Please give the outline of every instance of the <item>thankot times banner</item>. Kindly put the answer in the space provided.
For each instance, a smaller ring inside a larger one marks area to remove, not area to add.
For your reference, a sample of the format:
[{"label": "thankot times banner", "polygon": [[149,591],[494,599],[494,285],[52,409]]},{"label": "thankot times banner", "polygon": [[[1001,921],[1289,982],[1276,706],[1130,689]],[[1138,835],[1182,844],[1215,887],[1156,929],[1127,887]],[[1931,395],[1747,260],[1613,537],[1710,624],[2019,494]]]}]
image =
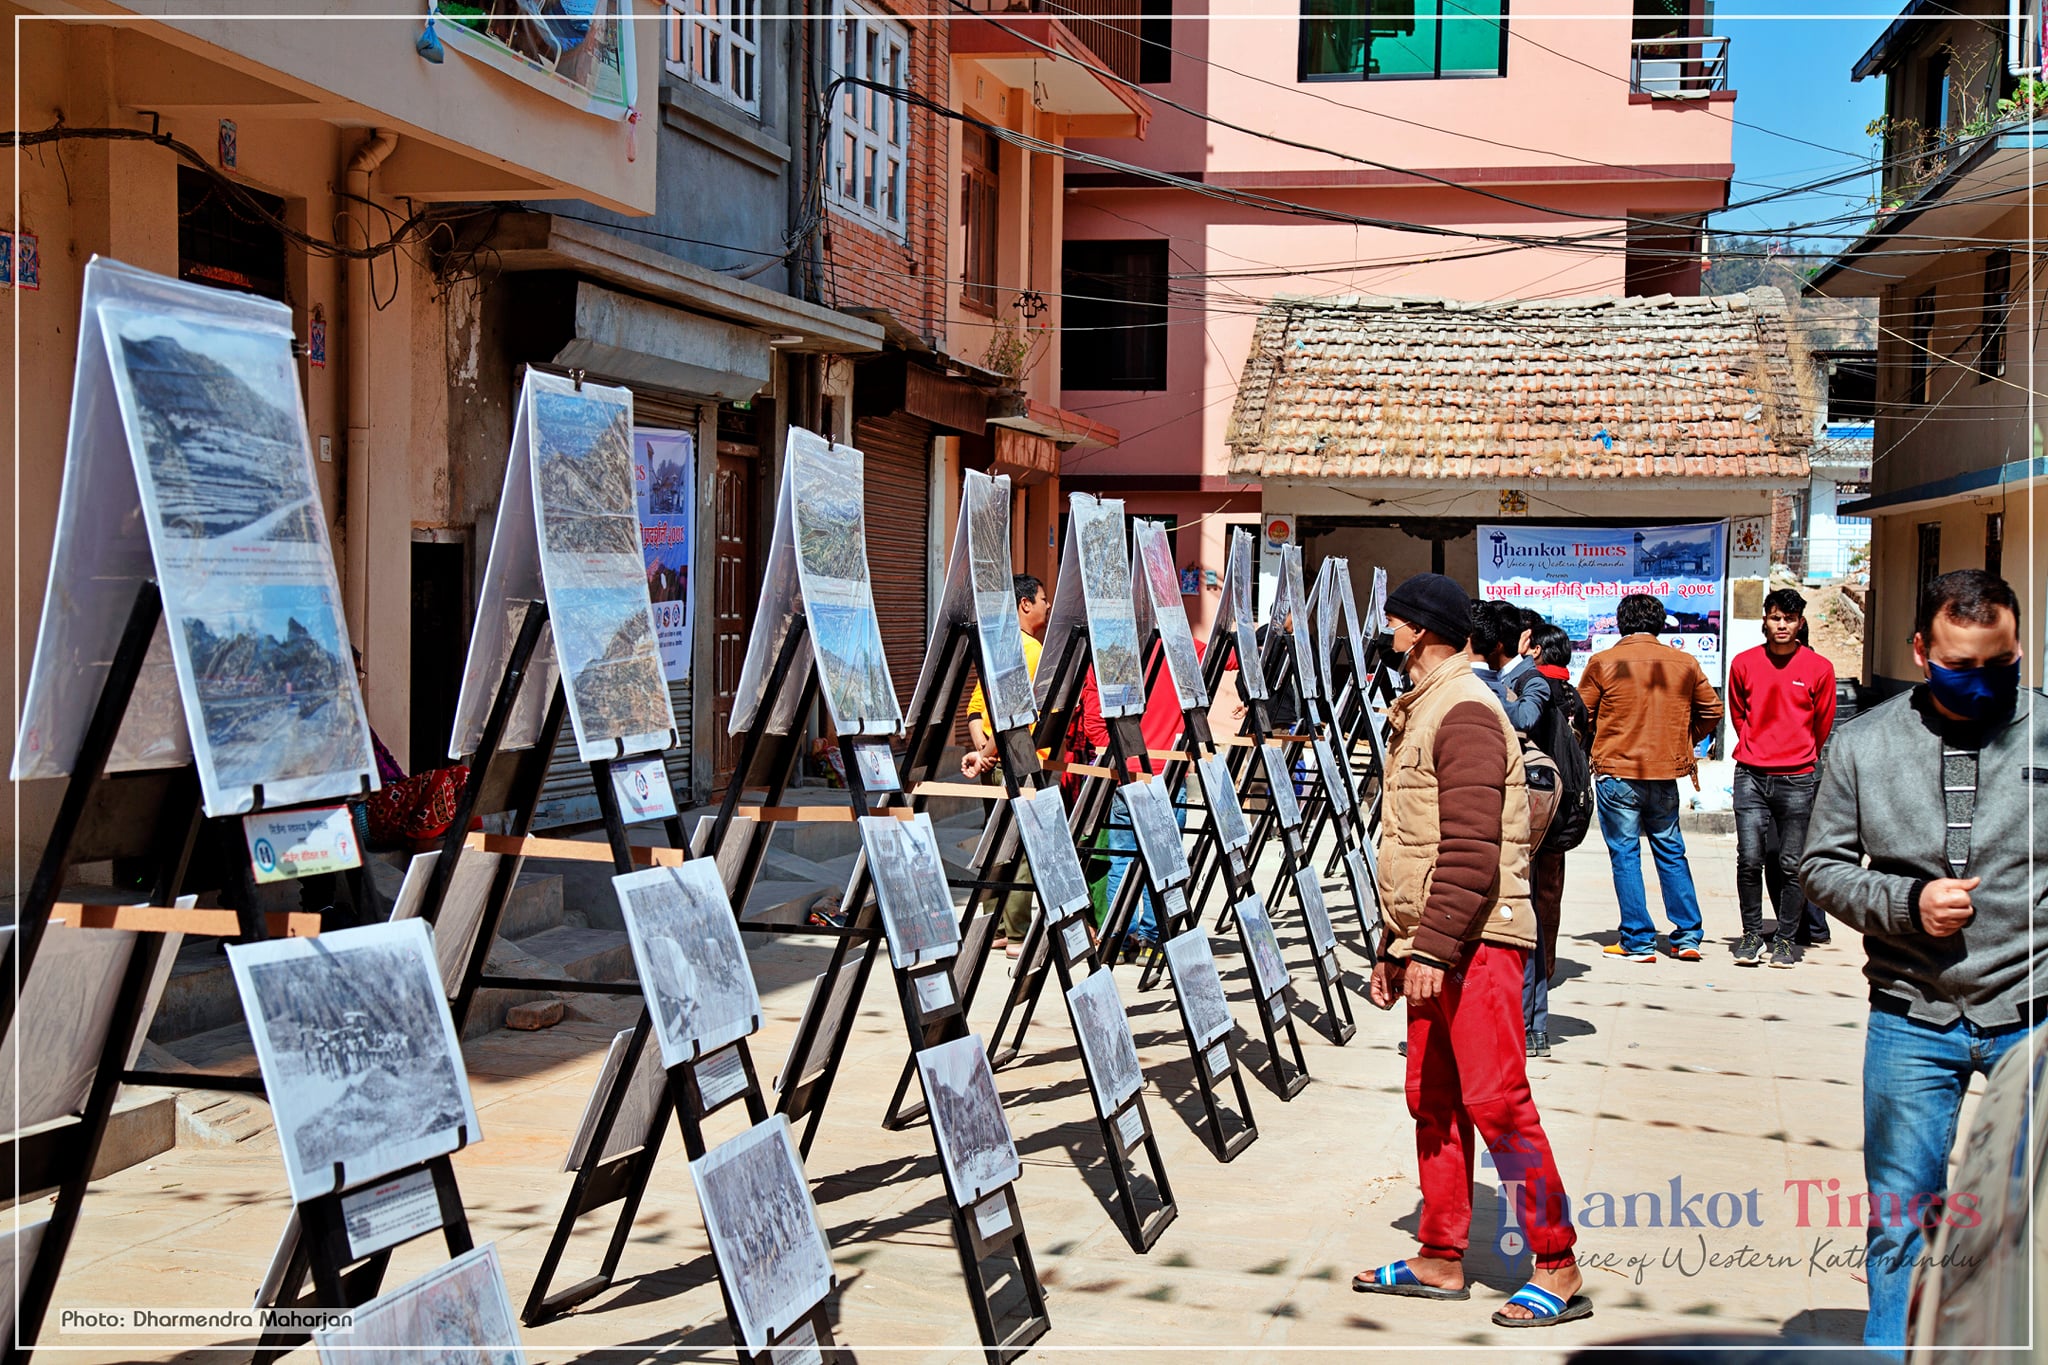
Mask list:
[{"label": "thankot times banner", "polygon": [[1581,669],[1588,655],[1617,642],[1616,609],[1623,596],[1643,592],[1662,599],[1667,616],[1661,639],[1698,657],[1709,679],[1718,686],[1724,679],[1723,635],[1726,606],[1727,522],[1718,521],[1685,525],[1630,527],[1547,526],[1513,523],[1479,526],[1478,566],[1481,596],[1533,609],[1571,634],[1574,648],[1573,671]]}]

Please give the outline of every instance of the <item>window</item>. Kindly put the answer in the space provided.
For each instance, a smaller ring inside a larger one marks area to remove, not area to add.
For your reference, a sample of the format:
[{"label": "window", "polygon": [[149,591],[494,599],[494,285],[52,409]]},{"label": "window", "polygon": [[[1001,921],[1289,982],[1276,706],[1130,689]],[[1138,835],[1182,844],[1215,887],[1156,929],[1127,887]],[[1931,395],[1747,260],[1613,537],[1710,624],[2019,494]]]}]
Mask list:
[{"label": "window", "polygon": [[[833,106],[831,160],[832,190],[840,208],[893,234],[901,236],[906,228],[906,155],[908,139],[907,105],[901,99],[867,85],[841,85]],[[836,0],[831,37],[832,79],[846,77],[897,90],[907,89],[909,73],[909,40],[902,26],[871,15],[851,0]]]},{"label": "window", "polygon": [[1987,253],[1984,274],[1983,299],[1977,363],[1979,383],[2000,377],[2004,374],[2006,328],[2009,309],[2010,255],[2008,251],[1998,250]]},{"label": "window", "polygon": [[749,113],[759,114],[759,0],[667,0],[669,11],[668,69]]},{"label": "window", "polygon": [[2002,577],[2004,528],[2003,512],[1986,514],[1985,522],[1984,571],[1995,577]]},{"label": "window", "polygon": [[1167,321],[1167,242],[1160,240],[1066,241],[1063,279],[1062,386],[1071,390],[1163,390],[1166,386]]},{"label": "window", "polygon": [[[231,200],[211,176],[191,166],[178,167],[178,241],[179,279],[257,294],[279,301],[289,301],[286,246],[282,230],[271,222],[252,217],[242,204]],[[277,220],[285,217],[285,200],[242,185],[242,194]]]},{"label": "window", "polygon": [[1506,75],[1506,0],[1303,0],[1299,61],[1302,80],[1422,79]]},{"label": "window", "polygon": [[997,248],[999,237],[999,163],[1000,141],[989,131],[970,125],[963,130],[962,221],[964,231],[963,304],[978,311],[992,314],[997,310]]},{"label": "window", "polygon": [[1929,389],[1934,357],[1931,349],[1934,314],[1934,293],[1930,290],[1913,300],[1910,325],[1907,361],[1909,380],[1908,402],[1925,405],[1929,400]]},{"label": "window", "polygon": [[1138,32],[1140,43],[1138,79],[1141,84],[1162,84],[1172,80],[1172,47],[1173,31],[1172,0],[1142,0]]},{"label": "window", "polygon": [[1921,125],[1929,142],[1938,143],[1944,140],[1950,112],[1951,80],[1948,56],[1944,53],[1932,57],[1927,65]]},{"label": "window", "polygon": [[1915,607],[1924,599],[1933,581],[1940,573],[1940,538],[1941,526],[1938,521],[1918,524]]}]

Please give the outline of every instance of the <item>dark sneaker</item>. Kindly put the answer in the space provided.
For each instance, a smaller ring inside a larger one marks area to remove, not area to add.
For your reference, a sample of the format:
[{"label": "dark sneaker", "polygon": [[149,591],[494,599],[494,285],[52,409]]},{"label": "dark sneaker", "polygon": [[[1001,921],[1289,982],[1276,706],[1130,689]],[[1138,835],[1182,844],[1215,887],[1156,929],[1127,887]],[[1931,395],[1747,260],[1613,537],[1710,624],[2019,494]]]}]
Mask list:
[{"label": "dark sneaker", "polygon": [[1535,1030],[1528,1032],[1526,1039],[1527,1047],[1525,1055],[1540,1058],[1547,1058],[1552,1054],[1546,1031]]},{"label": "dark sneaker", "polygon": [[1800,959],[1800,952],[1796,945],[1788,939],[1779,939],[1774,942],[1768,965],[1774,968],[1791,968],[1797,965]]},{"label": "dark sneaker", "polygon": [[1761,935],[1754,933],[1745,933],[1733,952],[1733,960],[1737,965],[1756,966],[1762,963],[1766,955],[1766,944]]}]

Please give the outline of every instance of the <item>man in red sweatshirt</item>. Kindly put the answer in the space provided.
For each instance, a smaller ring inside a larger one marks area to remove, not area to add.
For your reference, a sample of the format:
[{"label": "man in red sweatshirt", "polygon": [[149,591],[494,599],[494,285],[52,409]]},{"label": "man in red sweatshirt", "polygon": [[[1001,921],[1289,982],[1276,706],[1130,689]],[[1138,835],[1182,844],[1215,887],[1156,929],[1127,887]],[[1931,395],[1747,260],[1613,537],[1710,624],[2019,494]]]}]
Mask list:
[{"label": "man in red sweatshirt", "polygon": [[[1774,591],[1765,598],[1764,644],[1736,656],[1728,684],[1728,710],[1736,736],[1733,801],[1737,827],[1737,889],[1743,932],[1734,954],[1736,964],[1756,966],[1768,955],[1771,967],[1790,968],[1799,961],[1795,937],[1807,907],[1799,876],[1809,817],[1818,786],[1820,752],[1832,728],[1836,709],[1835,672],[1828,660],[1800,642],[1806,600],[1790,588]],[[1762,904],[1769,850],[1774,843],[1782,883],[1777,886],[1775,939],[1767,947],[1762,930]]]}]

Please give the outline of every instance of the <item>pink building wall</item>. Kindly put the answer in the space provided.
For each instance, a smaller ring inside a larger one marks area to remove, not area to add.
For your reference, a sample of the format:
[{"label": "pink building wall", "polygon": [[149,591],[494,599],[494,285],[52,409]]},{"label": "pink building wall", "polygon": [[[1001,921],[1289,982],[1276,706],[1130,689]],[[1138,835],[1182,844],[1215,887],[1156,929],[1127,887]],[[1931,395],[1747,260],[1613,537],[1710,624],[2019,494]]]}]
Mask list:
[{"label": "pink building wall", "polygon": [[[1123,161],[1346,214],[1489,233],[1613,234],[1610,254],[1539,247],[1494,251],[1495,243],[1319,221],[1069,167],[1066,239],[1167,238],[1171,272],[1209,278],[1174,282],[1164,391],[1138,392],[1065,388],[1062,405],[1116,426],[1124,438],[1114,449],[1068,451],[1063,484],[1125,498],[1130,513],[1175,511],[1184,526],[1206,516],[1201,536],[1181,536],[1181,563],[1221,569],[1223,522],[1258,518],[1258,488],[1227,482],[1224,436],[1257,313],[1272,294],[1416,294],[1480,300],[1624,293],[1626,215],[1701,213],[1724,204],[1731,170],[1733,96],[1651,103],[1629,91],[1631,5],[1624,0],[1517,0],[1509,6],[1507,75],[1497,78],[1298,82],[1300,0],[1238,0],[1228,17],[1207,19],[1208,3],[1176,3],[1171,82],[1147,87],[1156,107],[1146,140],[1074,144]],[[1314,151],[1296,150],[1189,117],[1168,100],[1273,134],[1527,201],[1525,208]],[[1200,627],[1213,615],[1214,593],[1187,602]]]}]

